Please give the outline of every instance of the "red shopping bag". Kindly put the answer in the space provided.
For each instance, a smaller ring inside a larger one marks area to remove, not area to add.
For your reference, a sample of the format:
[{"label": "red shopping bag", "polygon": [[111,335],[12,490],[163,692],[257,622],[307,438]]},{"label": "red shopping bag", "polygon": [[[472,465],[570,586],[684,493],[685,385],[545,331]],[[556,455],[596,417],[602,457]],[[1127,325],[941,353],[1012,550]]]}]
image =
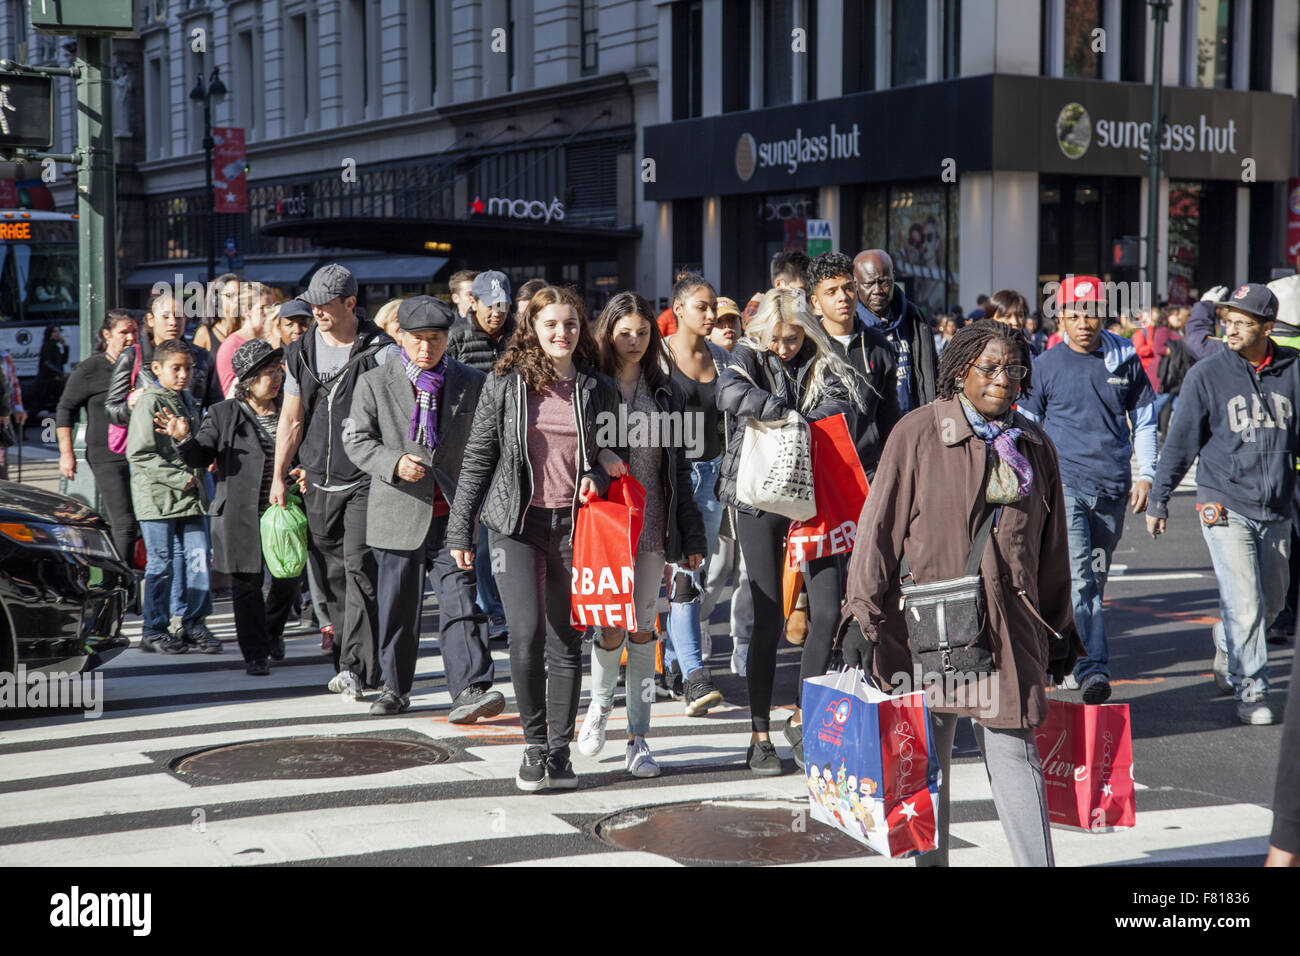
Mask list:
[{"label": "red shopping bag", "polygon": [[814,477],[814,499],[817,505],[817,514],[809,520],[792,522],[787,539],[787,561],[792,568],[809,559],[825,557],[851,551],[856,537],[857,523],[868,492],[868,483],[843,414],[810,423],[812,464]]},{"label": "red shopping bag", "polygon": [[636,545],[644,523],[645,489],[634,479],[629,476],[612,480],[608,499],[594,499],[578,509],[573,542],[573,565],[571,589],[571,622],[575,627],[606,626],[637,630],[634,601]]},{"label": "red shopping bag", "polygon": [[1036,742],[1043,770],[1051,825],[1095,831],[1134,827],[1135,807],[1131,727],[1128,704],[1090,705],[1050,700],[1048,720],[1036,730]]}]

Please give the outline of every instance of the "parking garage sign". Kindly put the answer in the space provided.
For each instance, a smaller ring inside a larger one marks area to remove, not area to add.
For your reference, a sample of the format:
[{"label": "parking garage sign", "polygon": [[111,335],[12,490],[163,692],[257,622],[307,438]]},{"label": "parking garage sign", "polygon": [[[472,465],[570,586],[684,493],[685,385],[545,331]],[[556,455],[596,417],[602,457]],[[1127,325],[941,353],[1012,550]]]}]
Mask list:
[{"label": "parking garage sign", "polygon": [[0,73],[0,149],[24,148],[47,149],[52,145],[52,77],[10,73]]}]

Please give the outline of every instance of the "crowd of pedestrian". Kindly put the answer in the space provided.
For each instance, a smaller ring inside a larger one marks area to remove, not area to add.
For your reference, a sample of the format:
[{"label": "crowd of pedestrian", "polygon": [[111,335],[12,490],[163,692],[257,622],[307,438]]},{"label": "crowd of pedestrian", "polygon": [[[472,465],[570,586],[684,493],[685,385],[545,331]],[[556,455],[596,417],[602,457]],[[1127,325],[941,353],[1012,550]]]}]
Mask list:
[{"label": "crowd of pedestrian", "polygon": [[[899,599],[902,586],[981,574],[987,615],[986,652],[1001,678],[993,713],[978,712],[943,689],[930,710],[943,761],[959,716],[971,716],[1015,861],[1050,866],[1052,850],[1033,731],[1046,717],[1048,687],[1058,684],[1096,705],[1110,698],[1112,676],[1103,595],[1127,514],[1144,514],[1152,537],[1165,531],[1170,495],[1197,459],[1197,511],[1219,583],[1221,622],[1212,630],[1214,678],[1246,725],[1272,723],[1267,656],[1270,628],[1295,612],[1300,381],[1300,331],[1278,323],[1278,298],[1262,284],[1212,290],[1188,312],[1154,306],[1114,331],[1103,284],[1096,276],[1068,276],[1057,291],[1051,336],[1023,293],[1003,289],[931,322],[907,296],[884,249],[856,254],[781,252],[770,263],[771,287],[744,300],[723,297],[704,275],[680,273],[662,312],[632,290],[613,294],[595,316],[575,289],[532,278],[516,290],[499,269],[452,274],[449,302],[424,294],[388,302],[366,319],[353,275],[338,263],[320,268],[297,298],[232,274],[213,282],[201,326],[188,341],[185,314],[169,292],[154,296],[142,321],[122,309],[107,313],[93,353],[66,380],[56,419],[62,474],[76,475],[71,433],[82,410],[87,415],[86,451],[120,554],[143,552],[142,650],[173,654],[223,650],[205,623],[218,584],[229,583],[239,645],[249,676],[264,676],[284,654],[284,629],[293,613],[314,614],[334,672],[327,687],[383,717],[411,707],[428,575],[438,604],[438,637],[453,723],[470,723],[503,713],[490,644],[505,640],[525,744],[516,782],[523,791],[577,786],[569,747],[591,756],[603,750],[621,679],[626,689],[626,772],[639,778],[659,775],[649,716],[656,695],[679,699],[686,715],[701,716],[724,700],[713,678],[709,615],[730,586],[731,671],[747,681],[751,729],[745,764],[758,776],[785,772],[770,726],[774,704],[795,705],[780,731],[803,768],[800,700],[778,701],[776,666],[781,636],[800,647],[800,678],[823,675],[839,654],[886,682],[913,669]],[[793,417],[806,423],[842,416],[870,488],[853,552],[803,561],[792,601],[786,555],[790,518],[755,506],[738,489],[747,428]],[[577,511],[628,475],[646,491],[633,568],[635,627],[576,628],[569,613]],[[301,576],[272,577],[258,542],[261,516],[302,498],[309,556]],[[609,440],[599,423],[623,415],[686,417],[701,426],[690,444]],[[946,863],[949,786],[946,762],[938,814],[940,847],[921,862]],[[588,705],[579,724],[585,655],[591,659]]]}]

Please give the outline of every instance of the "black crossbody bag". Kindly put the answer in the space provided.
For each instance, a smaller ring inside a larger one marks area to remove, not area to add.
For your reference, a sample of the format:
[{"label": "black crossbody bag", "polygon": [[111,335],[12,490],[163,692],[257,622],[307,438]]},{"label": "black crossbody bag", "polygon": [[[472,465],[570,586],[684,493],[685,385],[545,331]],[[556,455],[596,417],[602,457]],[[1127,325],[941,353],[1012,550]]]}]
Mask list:
[{"label": "black crossbody bag", "polygon": [[914,660],[921,668],[923,674],[988,673],[996,670],[987,632],[988,624],[980,565],[990,532],[1002,508],[986,506],[984,516],[976,532],[962,577],[924,584],[915,583],[905,555],[900,560],[901,607],[907,626],[909,647]]}]

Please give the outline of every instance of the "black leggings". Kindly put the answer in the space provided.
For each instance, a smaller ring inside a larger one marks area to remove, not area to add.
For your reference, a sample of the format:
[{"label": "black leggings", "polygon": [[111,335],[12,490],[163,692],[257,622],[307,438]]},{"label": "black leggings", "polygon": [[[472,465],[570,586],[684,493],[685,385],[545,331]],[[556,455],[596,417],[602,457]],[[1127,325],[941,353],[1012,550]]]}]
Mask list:
[{"label": "black leggings", "polygon": [[[753,629],[748,651],[747,674],[752,729],[756,732],[768,732],[776,668],[778,645],[783,626],[782,573],[785,560],[784,540],[791,520],[773,513],[763,513],[758,516],[737,514],[737,535],[748,573],[753,607]],[[823,675],[831,661],[832,645],[840,614],[842,595],[841,562],[837,556],[810,560],[805,580],[809,606],[809,630],[802,652],[799,689],[804,678]]]},{"label": "black leggings", "polygon": [[135,542],[139,535],[139,529],[134,513],[130,485],[130,475],[128,463],[124,459],[119,461],[89,463],[110,524],[112,542],[127,565],[131,564]]},{"label": "black leggings", "polygon": [[570,507],[554,509],[528,507],[522,532],[511,537],[491,531],[489,541],[509,632],[511,674],[526,744],[543,746],[553,752],[565,750],[573,737],[582,679],[582,633],[570,624],[572,549],[569,542],[573,526]]}]

